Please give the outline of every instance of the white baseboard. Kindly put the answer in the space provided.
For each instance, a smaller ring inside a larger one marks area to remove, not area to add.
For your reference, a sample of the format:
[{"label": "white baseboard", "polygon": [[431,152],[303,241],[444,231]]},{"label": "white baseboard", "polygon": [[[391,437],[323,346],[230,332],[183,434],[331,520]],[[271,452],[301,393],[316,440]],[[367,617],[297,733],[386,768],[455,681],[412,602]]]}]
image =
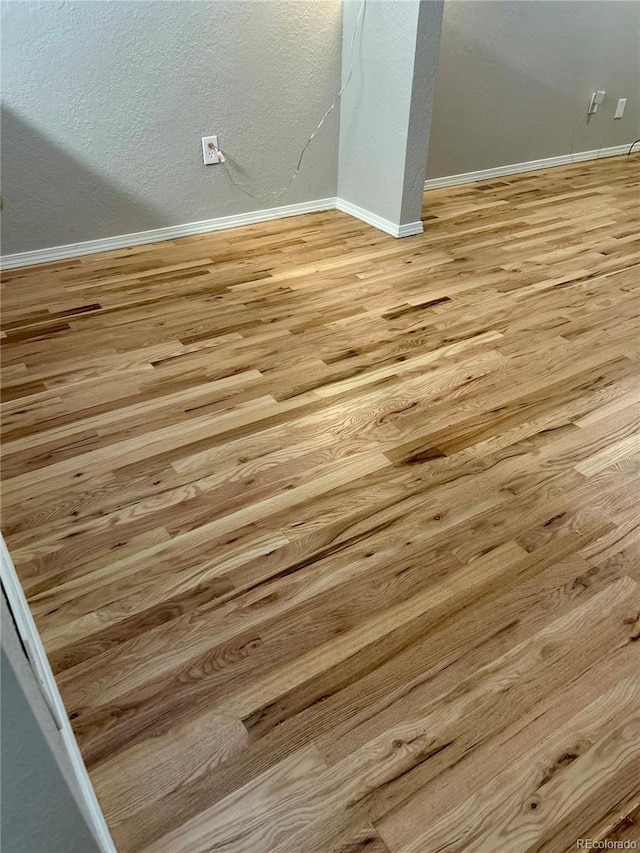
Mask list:
[{"label": "white baseboard", "polygon": [[[421,220],[399,226],[365,209],[339,198],[326,198],[240,214],[82,242],[0,256],[0,269],[11,269],[46,263],[80,256],[169,240],[309,213],[337,209],[355,217],[397,238],[411,236],[423,233],[424,228]],[[424,183],[425,190],[464,184],[487,179],[627,153],[631,143],[623,145],[496,167],[479,171],[428,179]]]},{"label": "white baseboard", "polygon": [[367,210],[342,199],[338,198],[336,202],[337,209],[363,221],[397,238],[405,237],[423,233],[424,228],[421,220],[402,225],[398,225]]},{"label": "white baseboard", "polygon": [[335,197],[316,200],[229,216],[161,228],[82,242],[7,255],[0,258],[0,269],[10,269],[45,263],[90,254],[175,239],[181,237],[200,234],[309,213],[335,209],[336,205]]},{"label": "white baseboard", "polygon": [[423,232],[423,225],[421,221],[398,226],[366,210],[337,198],[327,198],[196,222],[70,244],[0,256],[0,269],[12,269],[67,259],[84,255],[126,248],[247,225],[310,213],[338,209],[348,213],[395,237],[409,236]]},{"label": "white baseboard", "polygon": [[531,171],[596,159],[628,153],[631,142],[624,145],[620,145],[596,150],[580,152],[502,166],[466,173],[429,179],[425,180],[424,189],[427,190],[469,183],[517,173]]}]

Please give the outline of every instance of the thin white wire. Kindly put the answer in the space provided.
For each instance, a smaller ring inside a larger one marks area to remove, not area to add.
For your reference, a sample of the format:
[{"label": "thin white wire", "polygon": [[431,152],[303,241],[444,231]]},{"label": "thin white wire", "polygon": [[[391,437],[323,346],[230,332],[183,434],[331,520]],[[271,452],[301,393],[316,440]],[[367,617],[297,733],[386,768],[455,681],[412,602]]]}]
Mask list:
[{"label": "thin white wire", "polygon": [[[581,111],[573,126],[571,137],[571,143],[570,154],[571,162],[575,164],[574,154],[578,154],[582,152],[574,152],[576,134],[578,130],[578,125],[584,121],[585,117],[585,113]],[[599,146],[596,158],[598,160],[603,146],[604,128],[601,128],[599,139]],[[587,109],[591,103],[591,99],[589,99]],[[594,117],[598,113],[593,113]],[[588,130],[588,125],[584,128]],[[587,120],[589,115],[587,111]]]},{"label": "thin white wire", "polygon": [[226,161],[221,162],[229,179],[234,186],[246,195],[258,201],[268,201],[281,196],[289,190],[299,174],[306,151],[330,114],[334,110],[351,81],[354,70],[354,56],[356,39],[363,16],[367,0],[362,0],[351,37],[350,48],[349,73],[345,82],[340,89],[335,99],[326,111],[303,147],[295,170],[286,186],[280,189],[263,196],[255,195],[235,181]]}]

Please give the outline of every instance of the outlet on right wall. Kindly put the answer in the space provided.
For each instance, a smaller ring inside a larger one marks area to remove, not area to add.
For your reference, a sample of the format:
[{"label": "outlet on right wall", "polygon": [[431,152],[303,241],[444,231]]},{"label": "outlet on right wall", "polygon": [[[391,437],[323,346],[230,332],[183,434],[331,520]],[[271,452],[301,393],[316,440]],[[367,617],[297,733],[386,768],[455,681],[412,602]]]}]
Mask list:
[{"label": "outlet on right wall", "polygon": [[[426,179],[437,178],[621,145],[640,138],[640,0],[446,0],[445,4]],[[586,116],[592,92],[606,90],[606,99],[595,115]],[[627,100],[623,119],[613,119],[619,97]]]}]

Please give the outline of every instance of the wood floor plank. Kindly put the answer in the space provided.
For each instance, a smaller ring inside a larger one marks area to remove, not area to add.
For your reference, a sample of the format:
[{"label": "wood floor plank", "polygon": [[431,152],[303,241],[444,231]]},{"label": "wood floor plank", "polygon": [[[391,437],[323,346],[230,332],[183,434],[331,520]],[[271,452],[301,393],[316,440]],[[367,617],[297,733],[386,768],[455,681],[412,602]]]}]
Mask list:
[{"label": "wood floor plank", "polygon": [[[437,823],[444,815],[468,800],[480,788],[527,752],[533,743],[543,741],[558,729],[572,713],[577,712],[613,688],[623,679],[637,675],[636,659],[630,646],[626,646],[597,663],[567,685],[548,695],[529,709],[527,713],[467,754],[463,760],[449,767],[416,790],[414,794],[398,807],[389,811],[378,823],[378,829],[393,848],[401,849],[413,842],[424,833],[425,827]],[[573,760],[576,753],[568,752],[559,754],[555,772],[559,772]],[[590,829],[585,835],[593,835]]]},{"label": "wood floor plank", "polygon": [[[576,830],[596,809],[603,810],[636,785],[640,766],[640,685],[636,679],[627,679],[579,713],[539,746],[474,794],[458,809],[445,816],[413,843],[398,849],[398,853],[419,853],[424,850],[455,851],[468,849],[518,851],[566,849],[577,836]],[[563,767],[562,757],[566,752],[568,758]]]},{"label": "wood floor plank", "polygon": [[640,259],[637,157],[618,157],[432,191],[425,196],[425,234],[398,241],[336,210],[4,272],[2,284],[2,526],[118,851],[250,853],[433,853],[437,851],[569,851],[578,838],[636,840],[640,777],[637,743],[640,584]]}]

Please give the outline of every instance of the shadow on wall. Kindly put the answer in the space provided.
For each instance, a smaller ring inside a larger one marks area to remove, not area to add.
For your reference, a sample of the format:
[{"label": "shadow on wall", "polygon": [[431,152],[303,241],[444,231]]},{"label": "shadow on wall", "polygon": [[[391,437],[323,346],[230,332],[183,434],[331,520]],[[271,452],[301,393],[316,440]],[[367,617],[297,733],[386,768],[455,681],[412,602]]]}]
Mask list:
[{"label": "shadow on wall", "polygon": [[2,171],[3,175],[1,229],[3,255],[157,228],[170,224],[159,213],[115,185],[58,146],[38,129],[4,106],[1,111]]}]

